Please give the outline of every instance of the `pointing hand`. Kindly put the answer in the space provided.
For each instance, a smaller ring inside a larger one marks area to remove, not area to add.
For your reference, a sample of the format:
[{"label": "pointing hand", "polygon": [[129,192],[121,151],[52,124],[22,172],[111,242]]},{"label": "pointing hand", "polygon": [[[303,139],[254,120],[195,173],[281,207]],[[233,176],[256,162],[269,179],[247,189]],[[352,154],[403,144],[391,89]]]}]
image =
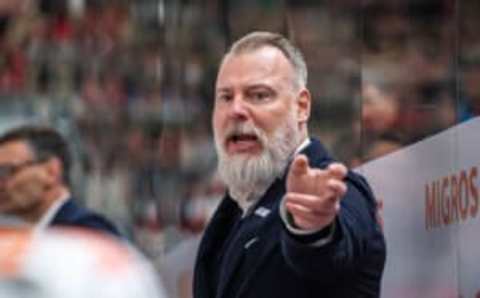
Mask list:
[{"label": "pointing hand", "polygon": [[306,155],[297,155],[293,161],[290,168],[287,179],[287,189],[285,201],[285,206],[288,211],[293,216],[294,224],[299,228],[305,230],[319,230],[330,225],[333,221],[340,208],[340,200],[346,192],[347,188],[346,184],[343,180],[347,173],[347,169],[343,164],[337,163],[332,163],[325,169],[310,168]]}]

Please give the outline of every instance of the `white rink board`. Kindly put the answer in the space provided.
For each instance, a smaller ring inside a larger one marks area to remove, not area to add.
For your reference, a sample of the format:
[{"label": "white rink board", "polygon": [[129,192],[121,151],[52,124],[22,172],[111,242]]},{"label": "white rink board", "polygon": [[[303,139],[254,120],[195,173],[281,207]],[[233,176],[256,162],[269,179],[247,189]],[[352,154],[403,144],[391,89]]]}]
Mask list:
[{"label": "white rink board", "polygon": [[427,298],[452,297],[473,298],[480,297],[480,122],[480,118],[478,117],[418,143],[366,164],[356,169],[367,177],[377,198],[384,199],[384,230],[387,243],[387,259],[382,288],[382,297],[394,298],[415,297]]}]

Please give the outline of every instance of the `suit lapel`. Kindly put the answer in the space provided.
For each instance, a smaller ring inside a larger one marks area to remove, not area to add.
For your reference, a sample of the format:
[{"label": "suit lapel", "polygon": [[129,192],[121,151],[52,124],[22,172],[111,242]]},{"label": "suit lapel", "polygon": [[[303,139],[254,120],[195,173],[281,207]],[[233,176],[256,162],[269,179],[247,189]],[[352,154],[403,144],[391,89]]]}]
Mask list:
[{"label": "suit lapel", "polygon": [[71,218],[78,213],[78,208],[73,199],[67,199],[57,211],[55,215],[53,217],[51,223],[50,221],[50,225],[67,224],[71,223]]},{"label": "suit lapel", "polygon": [[235,202],[228,197],[223,199],[223,200],[211,220],[205,232],[200,246],[198,251],[196,267],[194,279],[195,279],[195,284],[194,289],[198,297],[213,297],[214,290],[211,286],[213,285],[214,270],[216,255],[221,252],[222,246],[232,227],[240,211]]},{"label": "suit lapel", "polygon": [[263,223],[260,227],[260,231],[258,235],[258,239],[255,243],[251,244],[248,249],[244,248],[246,254],[255,258],[255,262],[251,262],[248,273],[241,277],[244,279],[241,284],[238,292],[237,297],[241,297],[241,295],[246,289],[250,288],[251,281],[254,280],[260,270],[268,261],[270,256],[275,250],[280,243],[278,239],[280,237],[281,229],[281,222],[278,216],[278,209],[274,209],[269,217]]},{"label": "suit lapel", "polygon": [[[279,204],[282,197],[285,192],[284,179],[277,179],[260,201],[246,220],[254,221],[251,230],[256,231],[245,239],[240,239],[242,240],[238,245],[242,246],[238,249],[232,249],[232,252],[224,257],[231,261],[224,272],[222,272],[221,283],[219,287],[218,297],[225,297],[227,288],[234,283],[232,279],[237,278],[241,279],[240,286],[240,290],[247,288],[249,283],[259,269],[267,259],[268,256],[279,243],[278,238],[280,237],[281,223],[279,216]],[[236,271],[240,269],[240,264],[247,259],[248,257],[247,266],[248,274],[240,276],[236,275]]]}]

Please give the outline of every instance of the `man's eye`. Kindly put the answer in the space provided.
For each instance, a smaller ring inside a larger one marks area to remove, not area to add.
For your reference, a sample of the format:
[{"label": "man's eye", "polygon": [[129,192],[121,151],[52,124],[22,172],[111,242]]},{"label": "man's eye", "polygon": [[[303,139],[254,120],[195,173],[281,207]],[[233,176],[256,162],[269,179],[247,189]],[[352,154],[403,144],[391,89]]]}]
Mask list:
[{"label": "man's eye", "polygon": [[232,98],[233,97],[229,94],[220,94],[216,96],[218,102],[219,101],[230,101]]},{"label": "man's eye", "polygon": [[269,99],[270,98],[270,94],[267,92],[252,92],[251,96],[250,96],[253,101],[261,102]]}]

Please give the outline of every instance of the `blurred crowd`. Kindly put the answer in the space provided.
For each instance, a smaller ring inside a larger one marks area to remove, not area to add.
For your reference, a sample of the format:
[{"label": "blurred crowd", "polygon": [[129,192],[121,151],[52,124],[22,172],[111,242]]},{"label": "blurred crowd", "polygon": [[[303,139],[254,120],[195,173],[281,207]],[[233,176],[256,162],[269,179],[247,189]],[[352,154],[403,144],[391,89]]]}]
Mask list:
[{"label": "blurred crowd", "polygon": [[[64,129],[76,145],[75,150],[81,161],[76,179],[82,186],[87,205],[104,212],[118,223],[133,238],[152,240],[156,237],[143,237],[136,227],[158,235],[167,225],[182,225],[183,204],[202,180],[213,172],[215,159],[209,135],[209,123],[205,115],[208,109],[200,100],[204,100],[198,90],[203,70],[200,64],[200,53],[190,56],[184,61],[180,51],[173,48],[182,44],[179,40],[170,40],[165,28],[177,21],[161,11],[179,12],[180,7],[160,1],[78,1],[48,0],[36,1],[22,0],[18,1],[2,1],[0,8],[0,83],[1,113],[11,116],[13,110],[21,118],[37,117],[41,120],[67,124]],[[156,243],[153,250],[163,249]]]},{"label": "blurred crowd", "polygon": [[75,151],[81,161],[74,173],[87,205],[104,213],[117,223],[159,268],[179,243],[187,239],[196,239],[222,195],[223,187],[215,175],[215,154],[211,136],[210,123],[215,67],[230,41],[252,30],[271,30],[287,34],[303,49],[309,68],[309,84],[314,100],[312,120],[313,135],[320,137],[342,161],[353,167],[423,139],[480,113],[480,35],[476,29],[480,27],[480,3],[474,0],[376,0],[308,1],[270,0],[254,1],[212,0],[198,1],[126,0],[0,0],[0,114],[6,116],[0,126],[9,126],[13,113],[20,119],[38,118],[59,125],[75,146]]}]

